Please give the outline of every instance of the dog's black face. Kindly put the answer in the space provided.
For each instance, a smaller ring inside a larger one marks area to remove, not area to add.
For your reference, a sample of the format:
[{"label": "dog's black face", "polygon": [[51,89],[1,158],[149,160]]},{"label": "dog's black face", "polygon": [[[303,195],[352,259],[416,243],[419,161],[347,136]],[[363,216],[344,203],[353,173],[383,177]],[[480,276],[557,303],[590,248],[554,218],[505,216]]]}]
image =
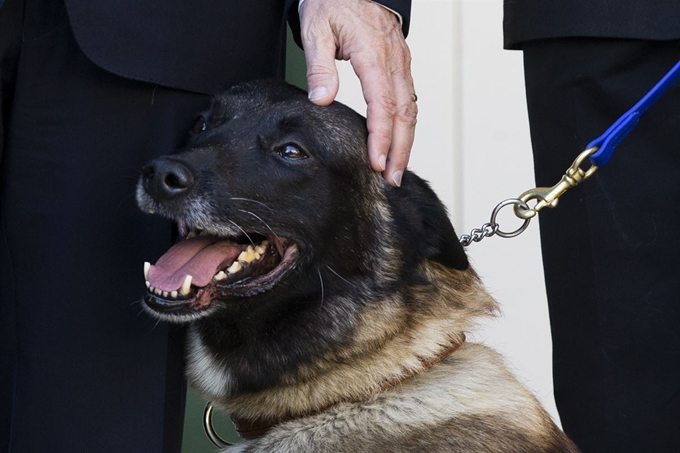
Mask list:
[{"label": "dog's black face", "polygon": [[[199,117],[186,147],[176,154],[154,160],[144,168],[137,195],[140,208],[176,220],[182,240],[145,271],[149,289],[144,303],[159,318],[179,322],[195,320],[210,315],[223,316],[233,322],[257,314],[276,317],[296,307],[296,311],[323,303],[324,292],[351,293],[358,283],[382,292],[419,276],[410,274],[420,260],[427,258],[461,270],[468,263],[441,205],[424,182],[407,171],[400,189],[392,189],[368,166],[365,119],[339,103],[324,108],[309,103],[305,92],[281,82],[267,81],[237,86],[215,99],[210,111]],[[384,271],[385,261],[400,260],[399,272]]]}]

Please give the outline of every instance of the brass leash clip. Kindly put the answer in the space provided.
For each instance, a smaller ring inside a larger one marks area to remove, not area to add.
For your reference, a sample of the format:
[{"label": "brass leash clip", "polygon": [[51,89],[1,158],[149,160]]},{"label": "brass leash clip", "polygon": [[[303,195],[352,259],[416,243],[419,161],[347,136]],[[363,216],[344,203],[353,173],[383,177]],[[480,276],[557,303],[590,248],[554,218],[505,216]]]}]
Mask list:
[{"label": "brass leash clip", "polygon": [[540,187],[527,190],[517,198],[527,204],[532,200],[538,200],[535,206],[527,208],[520,204],[515,204],[513,209],[516,216],[522,219],[528,219],[532,218],[542,209],[546,207],[554,208],[557,204],[561,196],[569,189],[577,185],[594,174],[598,167],[591,162],[591,166],[585,170],[581,167],[584,161],[597,151],[599,147],[593,147],[587,149],[578,155],[576,159],[568,169],[557,184],[551,187]]}]

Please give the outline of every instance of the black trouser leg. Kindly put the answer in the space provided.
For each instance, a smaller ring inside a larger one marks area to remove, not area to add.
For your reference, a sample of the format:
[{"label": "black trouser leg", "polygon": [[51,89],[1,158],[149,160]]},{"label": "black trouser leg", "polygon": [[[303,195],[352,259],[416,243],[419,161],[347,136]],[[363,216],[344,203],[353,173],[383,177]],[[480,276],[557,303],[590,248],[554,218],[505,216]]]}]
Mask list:
[{"label": "black trouser leg", "polygon": [[181,367],[181,336],[143,314],[139,301],[145,289],[142,274],[143,262],[155,260],[171,243],[170,223],[138,212],[133,195],[141,166],[155,156],[172,153],[193,124],[196,112],[208,105],[208,97],[122,79],[97,68],[81,53],[73,38],[63,4],[54,1],[29,0],[26,8],[20,57],[7,122],[0,176],[0,380],[3,386],[0,404],[0,450],[16,453],[67,452],[179,452],[181,440],[184,390]]},{"label": "black trouser leg", "polygon": [[[680,452],[680,235],[677,231],[680,221],[680,86],[675,86],[644,115],[637,128],[621,143],[609,164],[599,170],[591,179],[564,195],[555,209],[545,209],[540,215],[542,247],[554,348],[555,396],[564,429],[585,452]],[[601,134],[609,125],[636,102],[680,59],[680,43],[613,40],[566,39],[531,42],[524,47],[527,94],[538,186],[553,186],[588,142]]]}]

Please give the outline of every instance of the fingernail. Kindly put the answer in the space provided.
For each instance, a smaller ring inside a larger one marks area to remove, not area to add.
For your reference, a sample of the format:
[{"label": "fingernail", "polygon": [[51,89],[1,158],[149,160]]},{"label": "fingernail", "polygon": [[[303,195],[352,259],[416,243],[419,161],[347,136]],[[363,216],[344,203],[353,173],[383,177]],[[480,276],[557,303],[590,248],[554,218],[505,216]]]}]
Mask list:
[{"label": "fingernail", "polygon": [[381,171],[384,171],[386,167],[386,155],[382,154],[381,154],[378,159],[378,163],[380,167]]},{"label": "fingernail", "polygon": [[399,186],[400,188],[403,175],[403,172],[401,171],[396,171],[392,174],[392,178],[397,186],[398,188]]},{"label": "fingernail", "polygon": [[309,99],[312,101],[323,98],[327,96],[328,90],[324,87],[318,87],[311,91],[308,95]]}]

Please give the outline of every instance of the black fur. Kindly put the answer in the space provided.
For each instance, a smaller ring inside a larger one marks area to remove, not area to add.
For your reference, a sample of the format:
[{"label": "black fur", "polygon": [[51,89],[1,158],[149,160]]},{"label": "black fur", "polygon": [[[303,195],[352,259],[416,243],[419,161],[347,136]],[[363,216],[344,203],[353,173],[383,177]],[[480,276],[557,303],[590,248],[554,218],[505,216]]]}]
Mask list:
[{"label": "black fur", "polygon": [[[282,376],[314,358],[351,340],[353,327],[368,293],[389,293],[425,279],[418,272],[418,264],[427,258],[454,269],[467,269],[468,262],[444,208],[424,180],[407,171],[400,188],[389,187],[369,166],[366,145],[367,132],[365,118],[338,102],[328,107],[319,107],[309,102],[304,91],[278,81],[261,81],[237,86],[215,99],[211,108],[200,116],[185,149],[174,155],[157,160],[154,165],[176,165],[193,175],[190,192],[158,202],[154,210],[173,219],[181,219],[194,199],[209,200],[215,205],[213,221],[225,224],[235,222],[248,233],[270,234],[270,230],[297,242],[302,257],[295,269],[273,288],[245,299],[231,294],[216,298],[221,309],[197,322],[215,356],[220,360],[243,365],[233,368],[239,391],[254,391],[279,383]],[[403,274],[389,280],[375,281],[374,257],[377,241],[392,241],[401,256]],[[366,216],[367,191],[381,191],[393,218],[392,237],[386,238],[376,219]],[[277,153],[288,144],[295,144],[308,155],[307,159],[291,160],[283,158]],[[349,296],[357,305],[330,306],[323,298],[323,292]],[[153,185],[144,183],[149,196],[155,197]],[[247,198],[257,202],[236,202],[232,198]],[[257,212],[257,218],[242,211]]]},{"label": "black fur", "polygon": [[[209,242],[205,249],[220,261],[209,284],[196,283],[188,294],[151,287],[144,300],[152,313],[173,322],[190,322],[187,375],[191,383],[207,398],[241,418],[273,420],[279,426],[263,438],[250,442],[240,451],[292,453],[302,451],[374,452],[439,451],[576,451],[526,389],[506,371],[499,356],[481,345],[461,344],[476,318],[493,314],[498,307],[471,269],[444,207],[425,181],[406,170],[400,188],[389,187],[380,175],[371,170],[367,156],[365,119],[339,102],[323,108],[308,101],[306,93],[282,82],[264,81],[240,85],[215,98],[211,109],[199,116],[185,149],[147,164],[138,189],[140,208],[176,220],[182,229],[200,229],[207,233],[173,248],[166,257],[181,256],[170,266],[173,286],[191,270],[202,278],[210,276],[197,265],[196,250]],[[244,273],[218,279],[218,272],[233,264],[233,255],[221,250],[242,252],[247,241],[262,245],[265,236],[269,242],[261,260],[242,259]],[[430,419],[430,424],[412,421],[413,410]],[[471,413],[449,413],[460,406]],[[166,286],[165,276],[157,278],[158,285]]]}]

